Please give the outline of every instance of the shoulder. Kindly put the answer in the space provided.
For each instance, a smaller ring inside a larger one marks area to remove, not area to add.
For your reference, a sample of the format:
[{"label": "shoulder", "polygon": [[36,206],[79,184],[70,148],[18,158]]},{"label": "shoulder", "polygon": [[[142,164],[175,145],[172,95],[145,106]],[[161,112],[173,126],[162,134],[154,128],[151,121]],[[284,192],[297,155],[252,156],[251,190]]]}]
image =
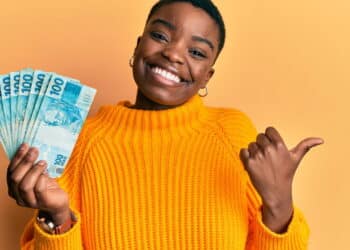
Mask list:
[{"label": "shoulder", "polygon": [[247,146],[250,142],[255,140],[257,135],[257,130],[251,118],[244,112],[239,109],[235,108],[208,107],[208,110],[216,124],[221,131],[222,136],[233,146],[238,149],[242,148]]}]

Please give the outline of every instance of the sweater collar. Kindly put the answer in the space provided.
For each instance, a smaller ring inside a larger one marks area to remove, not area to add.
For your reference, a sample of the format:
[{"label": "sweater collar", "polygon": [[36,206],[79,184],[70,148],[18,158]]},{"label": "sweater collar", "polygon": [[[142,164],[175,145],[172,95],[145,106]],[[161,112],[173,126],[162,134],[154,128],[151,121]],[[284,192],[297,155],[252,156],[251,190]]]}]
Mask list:
[{"label": "sweater collar", "polygon": [[193,128],[198,127],[199,121],[204,119],[205,113],[205,107],[201,98],[197,95],[195,95],[185,103],[175,108],[164,110],[149,110],[135,109],[131,108],[132,105],[130,101],[121,101],[113,106],[103,106],[97,115],[107,116],[109,121],[110,119],[118,128],[135,129],[144,131],[151,130],[179,129],[186,128]]}]

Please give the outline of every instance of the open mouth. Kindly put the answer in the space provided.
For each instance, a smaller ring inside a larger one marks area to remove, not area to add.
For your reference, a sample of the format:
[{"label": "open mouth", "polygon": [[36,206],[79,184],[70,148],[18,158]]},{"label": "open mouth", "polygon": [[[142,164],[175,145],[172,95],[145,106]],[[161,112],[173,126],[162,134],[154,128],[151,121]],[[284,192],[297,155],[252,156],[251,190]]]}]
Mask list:
[{"label": "open mouth", "polygon": [[157,65],[153,64],[148,64],[148,65],[153,73],[157,75],[160,75],[161,77],[178,84],[179,83],[189,83],[189,81],[185,79],[184,79],[177,75],[171,72],[170,72],[163,68]]}]

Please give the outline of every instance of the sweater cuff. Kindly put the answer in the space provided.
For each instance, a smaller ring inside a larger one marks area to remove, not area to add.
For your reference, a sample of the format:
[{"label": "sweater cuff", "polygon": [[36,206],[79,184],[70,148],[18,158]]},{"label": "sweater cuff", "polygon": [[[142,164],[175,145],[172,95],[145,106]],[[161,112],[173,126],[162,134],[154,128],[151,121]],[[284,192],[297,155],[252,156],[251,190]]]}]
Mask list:
[{"label": "sweater cuff", "polygon": [[272,231],[263,223],[261,210],[258,212],[252,222],[252,236],[251,243],[253,243],[255,247],[254,249],[267,250],[271,249],[278,250],[305,250],[307,249],[309,234],[309,228],[302,213],[298,208],[294,207],[292,219],[285,233],[279,234]]},{"label": "sweater cuff", "polygon": [[43,250],[67,250],[74,249],[76,250],[83,249],[82,245],[81,234],[81,221],[79,212],[73,209],[71,209],[76,217],[77,221],[70,230],[62,234],[57,235],[53,235],[46,232],[34,221],[34,234],[35,244],[34,249]]}]

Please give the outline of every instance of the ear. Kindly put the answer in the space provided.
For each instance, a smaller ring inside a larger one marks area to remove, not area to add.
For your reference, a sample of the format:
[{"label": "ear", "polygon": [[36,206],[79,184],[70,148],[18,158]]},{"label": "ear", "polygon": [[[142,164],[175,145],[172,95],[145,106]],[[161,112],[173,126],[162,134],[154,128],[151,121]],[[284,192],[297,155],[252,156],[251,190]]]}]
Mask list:
[{"label": "ear", "polygon": [[138,36],[137,41],[136,48],[135,46],[134,53],[138,47],[139,44],[141,40],[141,36]]},{"label": "ear", "polygon": [[215,69],[213,68],[211,68],[208,72],[205,78],[205,80],[202,85],[201,88],[204,88],[207,84],[214,74],[215,73]]}]

